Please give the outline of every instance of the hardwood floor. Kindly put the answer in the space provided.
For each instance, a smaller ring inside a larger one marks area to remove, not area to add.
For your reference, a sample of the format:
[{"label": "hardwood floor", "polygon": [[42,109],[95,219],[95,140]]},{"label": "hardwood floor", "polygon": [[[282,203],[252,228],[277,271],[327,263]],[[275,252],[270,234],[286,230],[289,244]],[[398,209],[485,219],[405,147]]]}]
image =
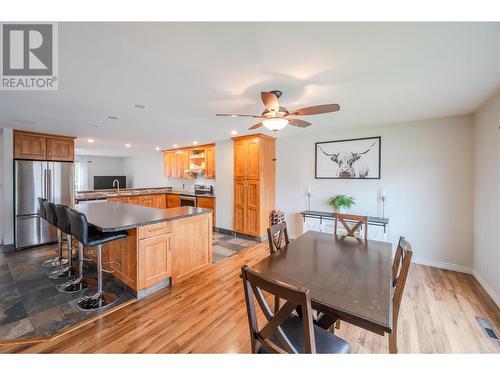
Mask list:
[{"label": "hardwood floor", "polygon": [[[208,271],[179,283],[169,290],[159,292],[81,327],[50,340],[34,343],[0,345],[0,352],[17,353],[248,353],[250,349],[248,326],[239,269],[244,264],[251,265],[267,255],[267,244],[250,248],[216,264]],[[500,353],[500,345],[484,336],[475,318],[481,316],[489,319],[500,331],[500,311],[474,278],[470,275],[412,264],[400,313],[398,345],[400,353]],[[343,322],[336,334],[350,342],[352,353],[388,353],[387,337],[381,337]]]}]

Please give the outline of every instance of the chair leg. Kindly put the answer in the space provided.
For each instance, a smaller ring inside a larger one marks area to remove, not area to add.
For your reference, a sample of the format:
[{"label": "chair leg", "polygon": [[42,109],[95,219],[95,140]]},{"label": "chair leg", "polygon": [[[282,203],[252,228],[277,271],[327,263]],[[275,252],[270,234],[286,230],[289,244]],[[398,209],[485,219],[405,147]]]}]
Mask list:
[{"label": "chair leg", "polygon": [[41,264],[41,267],[46,268],[56,267],[59,266],[63,266],[67,264],[68,260],[62,258],[62,236],[61,232],[58,228],[57,231],[57,252],[58,256],[55,258],[45,261]]},{"label": "chair leg", "polygon": [[[79,266],[78,274],[78,278],[74,280],[71,280],[59,286],[59,291],[65,293],[74,293],[79,292],[87,288],[86,284],[84,283],[83,272],[84,253],[84,249],[83,245],[79,242],[79,259],[78,268]],[[71,254],[69,254],[69,259],[71,259]],[[70,241],[70,238],[67,239]]]},{"label": "chair leg", "polygon": [[[68,257],[66,261],[67,265],[64,267],[56,271],[52,272],[49,276],[50,279],[58,280],[65,279],[75,276],[72,267],[72,237],[71,235],[67,235],[67,236]],[[62,250],[62,245],[61,247],[61,252]],[[62,257],[62,252],[61,255]]]},{"label": "chair leg", "polygon": [[393,325],[393,328],[392,333],[390,333],[388,337],[389,343],[389,350],[390,354],[396,354],[398,353],[397,342],[397,322],[396,321]]}]

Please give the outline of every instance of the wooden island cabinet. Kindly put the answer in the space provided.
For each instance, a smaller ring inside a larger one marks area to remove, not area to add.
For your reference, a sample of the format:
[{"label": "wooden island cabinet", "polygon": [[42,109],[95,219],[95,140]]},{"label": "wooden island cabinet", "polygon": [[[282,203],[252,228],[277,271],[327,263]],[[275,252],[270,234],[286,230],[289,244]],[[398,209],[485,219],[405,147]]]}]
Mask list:
[{"label": "wooden island cabinet", "polygon": [[127,237],[107,243],[103,246],[103,261],[104,267],[114,268],[113,275],[130,288],[139,298],[193,275],[210,266],[212,262],[212,216],[210,211],[194,207],[183,207],[161,210],[116,202],[109,202],[97,204],[77,204],[75,209],[86,214],[88,220],[95,228],[104,232],[110,232],[122,230],[127,230]]}]

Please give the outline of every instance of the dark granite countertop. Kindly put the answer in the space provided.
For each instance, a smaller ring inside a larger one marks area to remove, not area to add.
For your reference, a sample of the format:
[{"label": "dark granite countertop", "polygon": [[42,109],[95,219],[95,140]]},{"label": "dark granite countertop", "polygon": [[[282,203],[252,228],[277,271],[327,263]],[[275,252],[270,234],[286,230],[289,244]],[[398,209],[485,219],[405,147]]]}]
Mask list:
[{"label": "dark granite countertop", "polygon": [[162,188],[150,188],[128,189],[122,189],[118,192],[112,189],[108,190],[104,190],[84,191],[75,193],[75,201],[80,202],[90,200],[107,199],[105,198],[119,197],[138,196],[142,195],[165,194],[172,194],[192,196],[198,196],[211,197],[215,198],[215,194],[195,194],[194,191],[175,190],[170,187],[164,187]]},{"label": "dark granite countertop", "polygon": [[100,231],[107,232],[114,232],[166,221],[170,221],[205,214],[211,214],[212,210],[195,207],[186,206],[166,209],[159,209],[116,202],[104,202],[102,203],[86,203],[74,205],[74,209],[85,214],[89,223]]}]

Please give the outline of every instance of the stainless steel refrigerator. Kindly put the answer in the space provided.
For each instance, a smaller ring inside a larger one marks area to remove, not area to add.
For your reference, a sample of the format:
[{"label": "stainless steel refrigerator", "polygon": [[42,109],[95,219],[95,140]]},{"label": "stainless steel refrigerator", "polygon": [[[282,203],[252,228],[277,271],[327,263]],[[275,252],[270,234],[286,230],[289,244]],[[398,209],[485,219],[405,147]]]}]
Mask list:
[{"label": "stainless steel refrigerator", "polygon": [[55,229],[39,217],[38,197],[47,198],[50,202],[72,205],[74,194],[74,162],[61,162],[16,160],[14,168],[15,214],[15,248],[19,249],[53,242],[57,240],[57,233]]}]

